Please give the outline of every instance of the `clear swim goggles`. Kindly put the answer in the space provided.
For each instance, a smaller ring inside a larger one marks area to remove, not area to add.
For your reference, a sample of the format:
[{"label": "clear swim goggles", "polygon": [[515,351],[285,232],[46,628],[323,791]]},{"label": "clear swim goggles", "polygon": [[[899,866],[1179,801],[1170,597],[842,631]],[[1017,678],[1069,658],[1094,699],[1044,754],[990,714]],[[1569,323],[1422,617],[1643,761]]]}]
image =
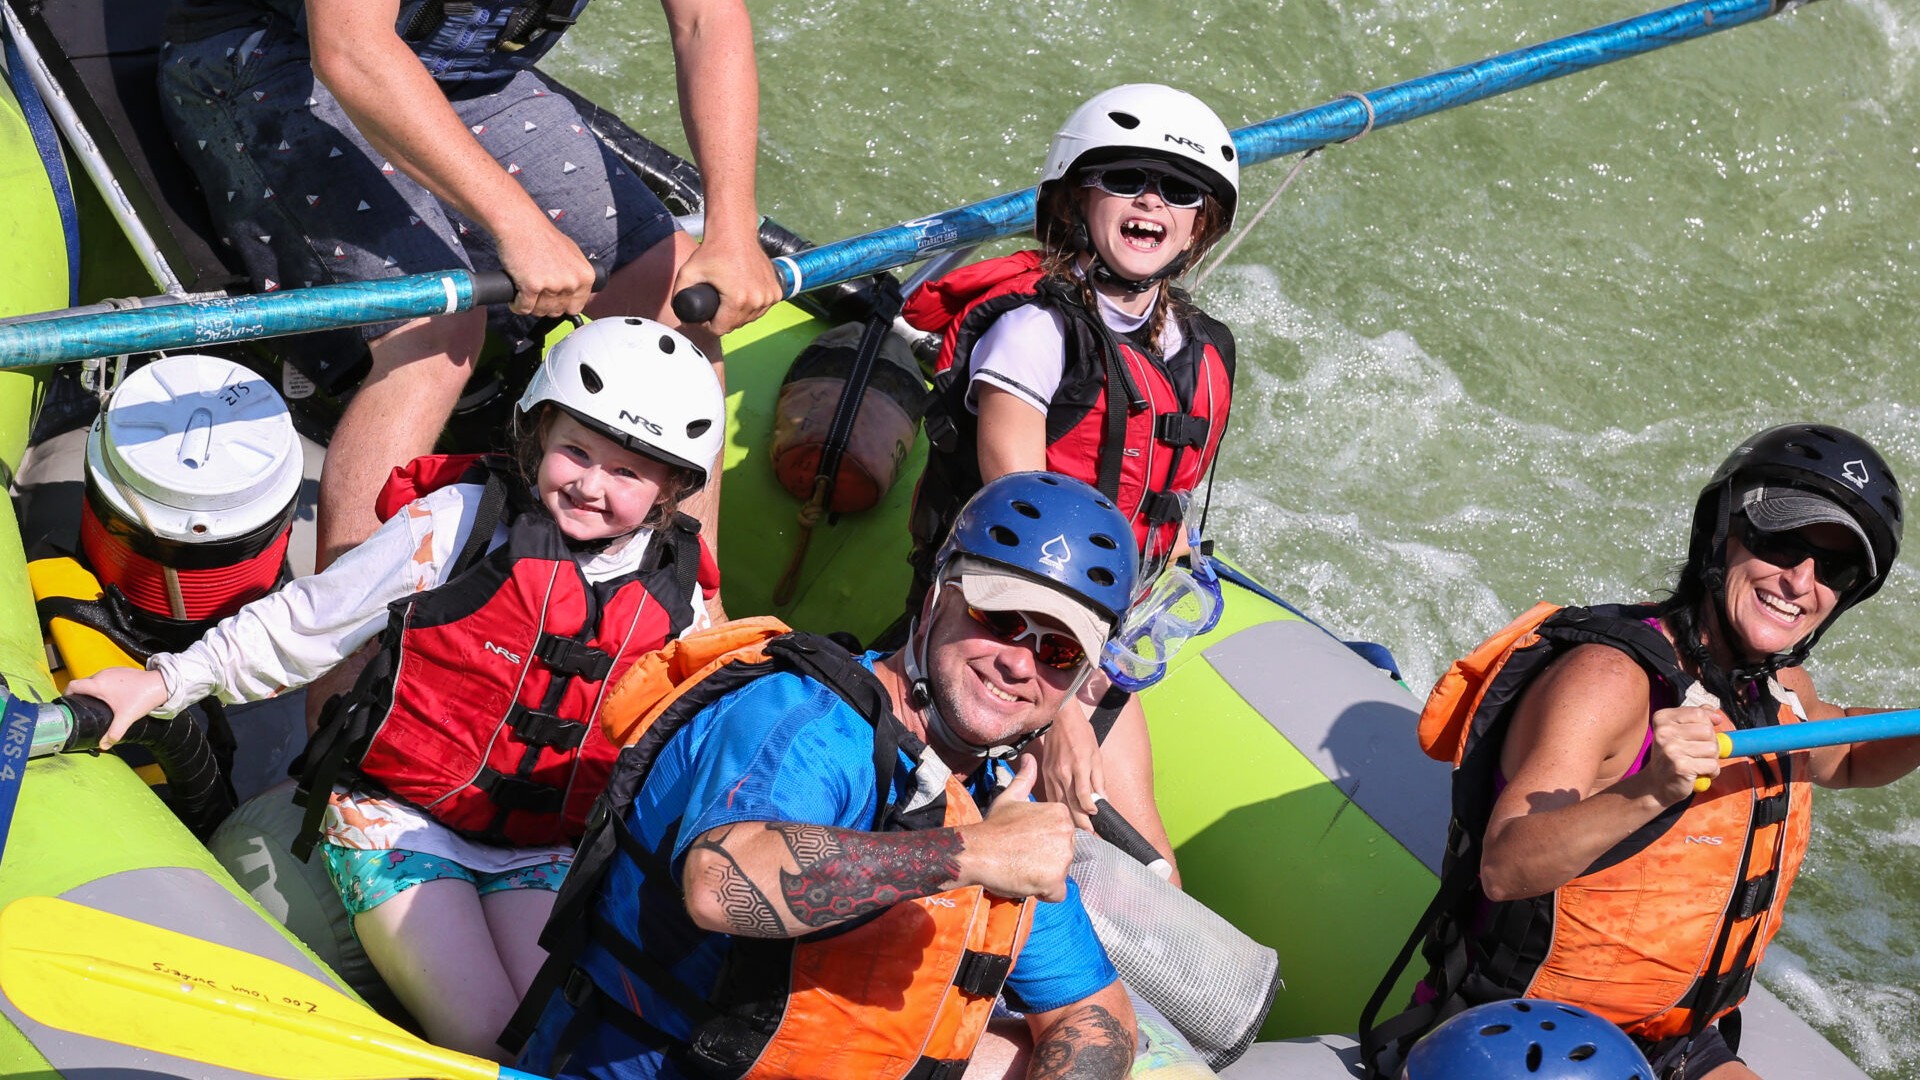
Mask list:
[{"label": "clear swim goggles", "polygon": [[1116,687],[1132,694],[1157,684],[1166,674],[1170,660],[1188,640],[1211,631],[1219,622],[1224,604],[1219,579],[1209,559],[1204,555],[1198,528],[1189,529],[1189,565],[1169,564],[1157,575],[1143,594],[1137,595],[1120,626],[1103,650],[1101,666]]}]

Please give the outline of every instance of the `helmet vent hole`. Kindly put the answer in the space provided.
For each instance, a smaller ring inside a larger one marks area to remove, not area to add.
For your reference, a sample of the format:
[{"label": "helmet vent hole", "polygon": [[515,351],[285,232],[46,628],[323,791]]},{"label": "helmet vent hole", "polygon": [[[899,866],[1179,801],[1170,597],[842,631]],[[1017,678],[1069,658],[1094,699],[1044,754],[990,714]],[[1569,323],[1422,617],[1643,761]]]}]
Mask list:
[{"label": "helmet vent hole", "polygon": [[686,431],[689,438],[697,438],[706,433],[712,427],[712,420],[703,418],[691,421],[687,425]]},{"label": "helmet vent hole", "polygon": [[578,368],[581,383],[589,394],[599,394],[605,386],[603,380],[591,366],[582,363]]},{"label": "helmet vent hole", "polygon": [[1553,1021],[1549,1020],[1541,1021],[1540,1027],[1544,1030],[1550,1031],[1555,1029],[1555,1025]]},{"label": "helmet vent hole", "polygon": [[1568,1054],[1568,1059],[1575,1062],[1589,1060],[1597,1053],[1597,1048],[1591,1044],[1583,1044],[1573,1048]]},{"label": "helmet vent hole", "polygon": [[1235,148],[1232,144],[1228,144],[1221,147],[1221,153],[1224,160],[1228,162],[1234,161],[1236,156],[1236,152]]},{"label": "helmet vent hole", "polygon": [[1019,543],[1019,537],[1012,530],[1000,525],[994,525],[989,530],[989,535],[997,542],[1008,547],[1016,547]]},{"label": "helmet vent hole", "polygon": [[626,325],[639,326],[645,325],[645,320],[635,317],[629,316],[622,320]]},{"label": "helmet vent hole", "polygon": [[1539,1072],[1545,1056],[1542,1049],[1537,1043],[1531,1043],[1528,1048],[1526,1056],[1526,1066],[1528,1072]]},{"label": "helmet vent hole", "polygon": [[1089,536],[1090,541],[1097,547],[1107,550],[1116,550],[1118,546],[1117,542],[1111,537],[1100,533],[1094,533]]},{"label": "helmet vent hole", "polygon": [[1011,503],[1012,509],[1023,516],[1032,519],[1038,519],[1041,515],[1039,510],[1030,503],[1023,500],[1016,500]]},{"label": "helmet vent hole", "polygon": [[1115,582],[1115,575],[1104,567],[1095,567],[1088,572],[1089,579],[1103,587],[1111,587]]},{"label": "helmet vent hole", "polygon": [[1823,456],[1819,449],[1797,442],[1784,444],[1783,451],[1811,460],[1820,460]]},{"label": "helmet vent hole", "polygon": [[673,354],[676,350],[676,343],[671,335],[662,334],[659,341],[659,349],[664,354]]},{"label": "helmet vent hole", "polygon": [[1035,480],[1050,486],[1058,486],[1059,482],[1058,478],[1052,475],[1042,474],[1034,477]]},{"label": "helmet vent hole", "polygon": [[1136,115],[1119,111],[1108,112],[1109,119],[1118,126],[1126,130],[1133,130],[1139,127],[1141,121]]},{"label": "helmet vent hole", "polygon": [[1498,1023],[1482,1027],[1479,1031],[1480,1035],[1490,1037],[1504,1034],[1512,1029],[1510,1024]]}]

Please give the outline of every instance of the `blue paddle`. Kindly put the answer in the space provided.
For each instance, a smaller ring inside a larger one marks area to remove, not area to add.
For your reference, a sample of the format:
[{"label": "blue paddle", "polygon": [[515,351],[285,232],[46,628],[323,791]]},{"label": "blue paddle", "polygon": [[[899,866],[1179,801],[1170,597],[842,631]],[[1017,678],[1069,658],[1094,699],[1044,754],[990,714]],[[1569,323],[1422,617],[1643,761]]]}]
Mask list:
[{"label": "blue paddle", "polygon": [[[1233,135],[1242,168],[1332,143],[1350,140],[1369,132],[1756,21],[1798,5],[1797,0],[1697,0],[1360,94],[1354,94],[1237,130]],[[773,260],[787,296],[895,268],[939,253],[1032,231],[1035,189],[1028,188]],[[673,311],[684,321],[704,322],[718,309],[719,296],[710,285],[700,284],[675,294]]]},{"label": "blue paddle", "polygon": [[[0,323],[0,370],[136,352],[195,348],[313,331],[449,314],[511,301],[516,288],[502,272],[455,270],[384,279],[189,301],[118,311],[10,319]],[[595,291],[605,286],[608,274],[605,264],[596,264]]]},{"label": "blue paddle", "polygon": [[1920,708],[1815,721],[1717,733],[1720,758],[1746,757],[1850,743],[1920,735]]}]

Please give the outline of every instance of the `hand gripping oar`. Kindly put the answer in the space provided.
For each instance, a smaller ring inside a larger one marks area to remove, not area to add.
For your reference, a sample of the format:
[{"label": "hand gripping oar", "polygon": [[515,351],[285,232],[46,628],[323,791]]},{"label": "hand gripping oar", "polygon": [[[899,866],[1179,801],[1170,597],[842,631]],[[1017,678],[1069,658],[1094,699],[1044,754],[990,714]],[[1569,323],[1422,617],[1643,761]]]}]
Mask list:
[{"label": "hand gripping oar", "polygon": [[490,1080],[495,1077],[538,1079],[534,1075],[426,1043],[325,984],[291,968],[239,950],[55,898],[29,897],[14,901],[0,915],[0,989],[23,1014],[46,1026],[234,1070],[290,1080],[379,1080],[402,1077]]},{"label": "hand gripping oar", "polygon": [[[1719,758],[1749,757],[1843,744],[1920,735],[1920,708],[1829,719],[1716,733]],[[1695,780],[1695,791],[1705,791],[1711,784],[1707,777],[1700,777]]]},{"label": "hand gripping oar", "polygon": [[[113,312],[10,319],[0,324],[0,371],[138,352],[193,348],[322,330],[450,314],[513,300],[516,289],[504,272],[453,270],[376,280],[181,302]],[[607,282],[606,264],[596,264],[596,292]]]}]

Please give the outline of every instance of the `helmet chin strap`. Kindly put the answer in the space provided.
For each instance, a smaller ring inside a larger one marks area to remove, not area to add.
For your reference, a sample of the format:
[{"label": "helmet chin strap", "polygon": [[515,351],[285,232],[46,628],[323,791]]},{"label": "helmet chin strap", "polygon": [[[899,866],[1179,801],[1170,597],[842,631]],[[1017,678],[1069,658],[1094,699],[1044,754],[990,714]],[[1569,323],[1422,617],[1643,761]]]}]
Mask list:
[{"label": "helmet chin strap", "polygon": [[[1019,753],[1029,743],[1048,729],[1050,724],[1028,733],[1010,743],[991,745],[976,744],[961,737],[949,727],[934,700],[925,663],[926,635],[919,620],[915,619],[910,625],[908,643],[903,652],[911,702],[924,715],[930,741],[937,741],[949,749],[972,757],[984,759],[1008,759]],[[944,587],[936,585],[934,598],[928,612],[927,625],[931,625]]]}]

